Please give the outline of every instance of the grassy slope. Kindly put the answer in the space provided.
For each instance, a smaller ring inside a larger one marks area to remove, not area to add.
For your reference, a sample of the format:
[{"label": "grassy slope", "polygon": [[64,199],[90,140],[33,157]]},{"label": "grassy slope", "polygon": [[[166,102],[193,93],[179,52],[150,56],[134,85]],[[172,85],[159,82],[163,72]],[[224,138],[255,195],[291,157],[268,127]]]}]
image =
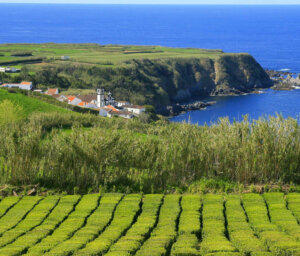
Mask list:
[{"label": "grassy slope", "polygon": [[52,112],[61,112],[66,113],[64,112],[69,112],[69,110],[43,102],[37,99],[32,98],[18,93],[10,93],[6,90],[0,89],[0,103],[4,100],[9,100],[18,105],[22,107],[22,113],[24,117],[26,117],[35,112],[43,112],[47,113]]}]

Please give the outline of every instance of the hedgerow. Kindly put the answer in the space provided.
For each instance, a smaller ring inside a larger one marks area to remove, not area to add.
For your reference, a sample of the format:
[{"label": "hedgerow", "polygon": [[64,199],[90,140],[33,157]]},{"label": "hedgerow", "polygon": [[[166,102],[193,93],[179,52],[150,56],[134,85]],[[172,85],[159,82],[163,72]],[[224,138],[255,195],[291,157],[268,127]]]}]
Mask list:
[{"label": "hedgerow", "polygon": [[168,195],[164,197],[164,202],[161,208],[158,223],[148,240],[145,241],[145,242],[137,252],[136,255],[139,256],[154,256],[165,255],[170,251],[172,243],[173,243],[176,237],[176,225],[177,221],[180,211],[180,205],[179,205],[181,196],[175,195]]},{"label": "hedgerow", "polygon": [[282,193],[267,193],[263,195],[267,203],[270,216],[271,222],[276,224],[281,230],[287,233],[295,238],[299,240],[300,238],[300,227],[296,219],[293,215],[291,211],[287,209],[286,205],[286,201],[284,199],[284,194]]},{"label": "hedgerow", "polygon": [[268,210],[265,203],[264,199],[261,195],[249,193],[243,195],[243,204],[245,208],[250,224],[257,234],[262,241],[269,247],[270,251],[276,255],[300,255],[300,245],[295,238],[279,230],[278,226],[270,222]]},{"label": "hedgerow", "polygon": [[143,202],[142,213],[138,218],[136,223],[128,230],[126,234],[117,241],[110,249],[106,254],[107,256],[120,255],[126,255],[128,254],[133,255],[140,247],[144,241],[150,234],[155,224],[159,214],[159,208],[161,204],[162,200],[162,195],[154,195],[150,194],[144,196]]},{"label": "hedgerow", "polygon": [[0,235],[4,236],[3,235],[3,233],[16,226],[32,209],[35,205],[39,203],[39,201],[43,199],[43,198],[38,196],[34,197],[27,197],[27,196],[23,198],[12,208],[0,219]]},{"label": "hedgerow", "polygon": [[0,203],[0,218],[12,207],[21,199],[17,197],[6,197],[2,199]]},{"label": "hedgerow", "polygon": [[203,197],[203,222],[202,241],[200,244],[200,250],[201,254],[224,252],[229,253],[233,252],[237,252],[237,250],[229,240],[226,236],[226,231],[224,213],[224,200],[223,196],[219,195],[208,194]]},{"label": "hedgerow", "polygon": [[237,249],[242,252],[246,255],[252,255],[258,252],[263,254],[260,255],[268,255],[268,249],[255,235],[248,222],[246,218],[247,218],[241,205],[241,200],[240,195],[230,195],[226,197],[226,213],[228,225],[227,227],[230,240]]},{"label": "hedgerow", "polygon": [[137,194],[132,194],[124,197],[118,206],[114,215],[113,221],[111,223],[105,230],[104,232],[99,235],[96,239],[86,244],[84,248],[74,253],[74,255],[90,256],[91,255],[102,255],[109,250],[110,246],[118,240],[130,227],[139,213],[140,209],[141,199],[141,195]]},{"label": "hedgerow", "polygon": [[122,194],[105,194],[100,200],[100,204],[98,208],[94,211],[88,219],[86,225],[75,233],[71,238],[63,242],[56,246],[45,255],[56,255],[56,256],[72,254],[85,246],[89,242],[96,238],[110,223],[113,217],[114,211],[118,204],[122,198]]},{"label": "hedgerow", "polygon": [[86,195],[82,197],[82,198],[76,207],[74,212],[72,212],[64,222],[49,236],[48,236],[39,243],[29,249],[27,255],[43,255],[60,243],[70,238],[73,234],[75,232],[79,229],[84,225],[86,219],[91,213],[98,205],[99,195],[96,194],[92,195]]},{"label": "hedgerow", "polygon": [[290,209],[292,213],[295,217],[297,220],[299,224],[300,220],[300,194],[296,193],[289,193],[286,197],[287,205],[288,209]]},{"label": "hedgerow", "polygon": [[200,196],[196,195],[186,195],[182,197],[181,204],[182,211],[180,216],[178,230],[178,236],[175,242],[172,247],[171,254],[173,256],[196,255],[200,254],[199,253],[198,248],[198,236],[200,236],[200,216],[201,200]]},{"label": "hedgerow", "polygon": [[53,232],[56,227],[67,218],[70,213],[74,210],[74,206],[79,202],[80,197],[75,195],[70,197],[69,195],[61,198],[57,206],[53,210],[49,216],[44,220],[42,224],[36,227],[22,236],[12,243],[0,249],[0,256],[12,256],[19,255],[22,253],[26,253],[26,251],[52,232]]},{"label": "hedgerow", "polygon": [[56,196],[49,196],[44,199],[31,210],[25,218],[25,219],[20,222],[16,227],[4,233],[0,238],[0,247],[2,247],[7,244],[12,242],[17,238],[22,235],[31,230],[36,226],[40,224],[48,215],[50,212],[56,205],[60,197]]}]

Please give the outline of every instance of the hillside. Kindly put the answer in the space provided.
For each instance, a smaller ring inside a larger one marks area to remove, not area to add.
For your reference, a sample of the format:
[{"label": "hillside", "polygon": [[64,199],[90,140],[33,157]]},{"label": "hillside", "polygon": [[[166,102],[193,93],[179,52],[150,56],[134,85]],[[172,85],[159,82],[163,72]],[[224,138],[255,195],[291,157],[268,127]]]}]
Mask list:
[{"label": "hillside", "polygon": [[182,194],[136,194],[102,193],[98,194],[60,196],[56,195],[44,196],[7,197],[2,199],[0,203],[0,255],[7,256],[27,255],[64,256],[68,255],[83,256],[103,255],[112,256],[128,256],[132,255],[143,256],[243,256],[251,255],[264,256],[300,255],[300,247],[299,240],[300,228],[298,224],[300,220],[300,194],[266,193],[262,195],[253,193],[224,195],[218,194]]},{"label": "hillside", "polygon": [[[2,80],[11,80],[15,81],[26,78],[32,80],[40,88],[58,87],[64,90],[77,88],[84,89],[95,89],[101,87],[112,92],[117,100],[126,100],[136,104],[150,104],[160,108],[175,102],[188,101],[194,98],[198,99],[211,95],[225,95],[251,91],[256,88],[264,88],[273,85],[266,73],[253,57],[247,54],[230,54],[217,50],[171,48],[152,46],[131,46],[84,44],[79,45],[73,44],[66,45],[54,44],[43,44],[39,45],[0,45],[0,52],[4,56],[0,57],[0,63],[15,64],[25,67],[19,76],[3,75]],[[32,56],[16,57],[12,56],[15,52],[32,53]],[[33,58],[41,59],[40,63],[32,64],[26,62]],[[64,61],[60,59],[63,54],[71,58]]]},{"label": "hillside", "polygon": [[9,101],[13,103],[14,106],[18,106],[20,110],[19,112],[20,118],[25,118],[32,114],[33,113],[39,113],[37,112],[46,113],[65,113],[69,112],[67,109],[53,105],[31,97],[29,97],[21,93],[14,90],[12,90],[0,89],[0,104],[5,101]]}]

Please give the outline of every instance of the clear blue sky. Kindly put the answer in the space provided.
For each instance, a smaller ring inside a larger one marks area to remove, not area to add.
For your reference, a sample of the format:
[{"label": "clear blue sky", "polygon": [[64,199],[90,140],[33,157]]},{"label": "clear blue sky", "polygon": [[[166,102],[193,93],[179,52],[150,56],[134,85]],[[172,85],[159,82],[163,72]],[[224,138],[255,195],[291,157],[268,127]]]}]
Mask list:
[{"label": "clear blue sky", "polygon": [[179,0],[0,0],[0,3],[61,3],[94,4],[300,4],[300,0],[183,0],[185,1]]}]

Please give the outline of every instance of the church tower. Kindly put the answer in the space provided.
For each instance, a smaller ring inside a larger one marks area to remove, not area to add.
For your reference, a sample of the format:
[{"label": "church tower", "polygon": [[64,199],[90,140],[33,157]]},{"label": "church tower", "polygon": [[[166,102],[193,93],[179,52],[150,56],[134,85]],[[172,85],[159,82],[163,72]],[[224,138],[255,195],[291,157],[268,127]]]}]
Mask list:
[{"label": "church tower", "polygon": [[105,89],[97,89],[97,107],[104,107],[105,105],[104,90]]}]

